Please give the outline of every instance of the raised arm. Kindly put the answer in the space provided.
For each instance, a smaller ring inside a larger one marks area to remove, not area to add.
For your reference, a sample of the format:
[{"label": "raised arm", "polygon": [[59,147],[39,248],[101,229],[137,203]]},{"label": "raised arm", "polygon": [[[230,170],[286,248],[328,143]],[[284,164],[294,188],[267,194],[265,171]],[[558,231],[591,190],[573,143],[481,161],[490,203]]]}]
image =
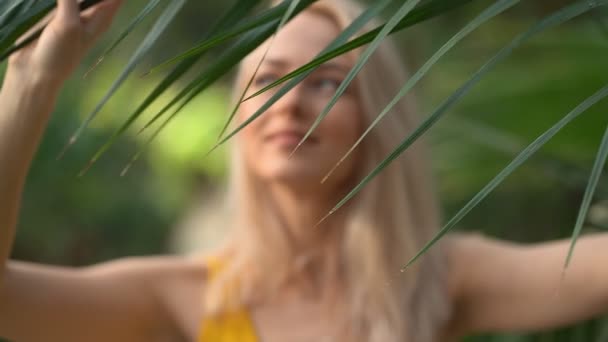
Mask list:
[{"label": "raised arm", "polygon": [[106,30],[119,6],[119,0],[107,0],[83,13],[79,12],[77,0],[58,0],[58,9],[48,27],[37,42],[12,57],[0,93],[0,336],[17,341],[158,341],[172,321],[163,315],[163,302],[157,291],[162,279],[174,270],[173,264],[163,259],[152,260],[130,259],[82,269],[72,269],[22,263],[8,260],[15,233],[21,193],[29,166],[46,126],[57,96],[64,82],[76,67],[87,50],[101,33]]},{"label": "raised arm", "polygon": [[462,334],[485,332],[518,332],[543,330],[575,323],[608,311],[608,234],[595,234],[583,237],[579,241],[571,264],[562,279],[563,267],[570,241],[565,240],[529,245],[521,245],[476,236],[454,238],[450,255],[452,270],[451,274],[453,294],[456,305],[452,329]]},{"label": "raised arm", "polygon": [[14,234],[22,189],[30,164],[46,126],[57,96],[63,84],[77,66],[85,53],[95,40],[109,25],[120,2],[113,0],[107,0],[81,16],[77,0],[58,0],[58,10],[39,40],[11,57],[9,61],[9,65],[0,94],[0,257],[3,265],[8,257]]}]

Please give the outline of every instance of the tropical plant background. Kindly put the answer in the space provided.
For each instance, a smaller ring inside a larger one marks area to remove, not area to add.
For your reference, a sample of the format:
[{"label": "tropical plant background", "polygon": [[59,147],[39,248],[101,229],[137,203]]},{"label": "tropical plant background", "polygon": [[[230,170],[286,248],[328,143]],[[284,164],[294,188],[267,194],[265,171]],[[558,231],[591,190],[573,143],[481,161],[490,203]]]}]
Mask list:
[{"label": "tropical plant background", "polygon": [[[77,176],[101,147],[172,69],[172,65],[145,75],[153,67],[193,46],[212,31],[218,17],[229,12],[238,1],[185,1],[181,10],[174,0],[161,1],[92,72],[90,68],[141,11],[155,1],[128,0],[112,30],[66,87],[29,176],[13,258],[62,265],[83,265],[131,255],[186,253],[195,245],[210,247],[222,233],[217,219],[203,215],[221,190],[227,168],[224,147],[204,156],[215,145],[229,113],[230,70],[188,103],[152,143],[148,144],[149,134],[138,134],[139,128],[221,55],[232,48],[229,42],[215,48],[183,78],[177,81],[145,113],[140,123],[126,130],[81,178]],[[589,12],[532,37],[495,66],[427,132],[432,148],[432,158],[446,222],[537,137],[607,83],[608,14],[603,1],[586,1]],[[598,171],[605,166],[595,162],[608,121],[606,100],[590,108],[561,131],[456,224],[455,229],[480,231],[495,237],[529,243],[571,237],[594,162]],[[502,48],[550,14],[580,2],[528,0],[519,2],[462,40],[430,69],[414,88],[421,117],[426,118]],[[485,0],[453,1],[424,1],[419,6],[452,2],[456,8],[396,33],[404,63],[414,74],[443,44],[494,2]],[[177,14],[143,57],[131,74],[71,148],[57,161],[67,141],[103,98],[147,34],[155,30],[155,19],[163,16],[163,9],[173,7]],[[469,337],[468,341],[608,341],[608,322],[603,317],[555,331]],[[582,227],[584,232],[608,230],[608,183],[600,178]],[[34,6],[54,2],[49,0],[4,0],[0,5],[0,47],[7,35],[6,14],[19,2]],[[381,11],[388,20],[407,1],[395,0]],[[120,173],[138,151],[142,154],[123,178]],[[241,14],[236,22],[242,22],[254,14]],[[367,1],[371,6],[381,1]]]}]

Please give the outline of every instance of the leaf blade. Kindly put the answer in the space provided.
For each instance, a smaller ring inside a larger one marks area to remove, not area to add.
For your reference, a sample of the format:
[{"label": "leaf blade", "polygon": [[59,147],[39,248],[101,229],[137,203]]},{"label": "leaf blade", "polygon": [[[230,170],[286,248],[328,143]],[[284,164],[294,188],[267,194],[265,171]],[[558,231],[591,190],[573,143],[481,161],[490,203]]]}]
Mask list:
[{"label": "leaf blade", "polygon": [[377,125],[394,107],[402,98],[410,92],[413,88],[430,70],[439,60],[459,42],[483,24],[498,15],[517,4],[521,0],[498,0],[466,25],[451,38],[435,53],[431,56],[415,74],[410,77],[391,101],[373,121],[353,145],[340,159],[322,180],[324,183],[330,175],[345,161],[367,136]]},{"label": "leaf blade", "polygon": [[[264,25],[275,21],[281,18],[286,6],[286,1],[280,4],[263,12],[262,13],[240,23],[236,23],[236,27],[226,32],[221,32],[214,36],[204,40],[197,45],[180,54],[161,63],[150,70],[149,73],[153,73],[179,61],[187,58],[199,56],[207,51],[220,45],[244,33],[251,31]],[[302,6],[307,6],[318,0],[299,0],[304,3],[296,5],[296,10]]]},{"label": "leaf blade", "polygon": [[[323,63],[320,62],[315,64],[312,68],[302,72],[294,78],[287,84],[278,91],[252,115],[248,118],[225,137],[218,142],[212,150],[214,150],[218,147],[226,142],[233,137],[244,128],[260,116],[286,93],[298,84],[306,77],[317,67]],[[381,2],[377,2],[371,7],[352,22],[325,50],[331,51],[335,47],[346,42],[354,34],[373,18],[383,9],[389,4],[391,0],[382,0]]]},{"label": "leaf blade", "polygon": [[435,237],[434,237],[408,262],[404,269],[408,267],[416,261],[442,237],[446,234],[469,212],[479,203],[518,167],[522,165],[525,161],[563,128],[572,121],[598,102],[608,96],[608,85],[606,85],[576,107],[557,123],[539,137],[525,149],[515,158],[496,176],[483,188],[460,210],[448,221]]},{"label": "leaf blade", "polygon": [[277,34],[283,27],[287,21],[292,15],[301,0],[292,0],[287,10],[278,25],[276,32],[272,37],[270,42],[258,63],[253,73],[238,100],[221,130],[217,138],[220,139],[227,129],[235,116],[242,102],[250,88],[255,78],[258,73],[260,68],[267,56],[273,44],[275,38]]},{"label": "leaf blade", "polygon": [[[318,65],[323,63],[343,54],[370,43],[378,34],[384,25],[381,26],[362,35],[342,45],[321,54],[311,61],[282,77],[245,99],[246,101],[259,95],[289,80],[294,78],[308,70],[312,69]],[[407,28],[426,20],[430,19],[466,4],[473,0],[456,0],[447,2],[442,0],[434,0],[417,7],[396,26],[389,34],[393,34]]]},{"label": "leaf blade", "polygon": [[[116,141],[143,113],[159,97],[175,82],[195,65],[203,55],[199,55],[182,60],[152,91],[127,119],[107,140],[95,153],[84,170],[86,170],[102,156]],[[225,29],[233,25],[244,15],[255,7],[261,0],[250,0],[246,1],[240,1],[233,6],[218,22],[214,28],[208,34],[212,36],[217,32]],[[169,108],[173,105],[170,103]]]},{"label": "leaf blade", "polygon": [[571,237],[571,241],[564,266],[564,270],[570,265],[576,244],[582,230],[583,225],[591,204],[595,192],[598,186],[599,180],[602,174],[602,172],[608,158],[608,126],[601,141],[601,142],[589,179],[577,217],[574,229]]},{"label": "leaf blade", "polygon": [[[494,66],[504,59],[517,47],[535,35],[547,29],[558,25],[582,14],[587,12],[596,7],[606,5],[608,0],[599,0],[591,7],[587,1],[580,1],[559,10],[549,15],[515,38],[487,62],[466,82],[437,108],[418,128],[402,141],[398,147],[393,151],[375,168],[352,190],[324,217],[320,220],[323,221],[338,210],[347,202],[353,198],[359,191],[402,153],[415,141],[439,120],[441,116],[476,84],[484,74],[491,70]],[[452,225],[444,227],[414,258],[408,262],[407,267],[417,260],[427,250],[452,227]],[[606,91],[605,87],[599,92]]]},{"label": "leaf blade", "polygon": [[340,98],[371,56],[376,50],[384,39],[399,23],[419,2],[421,0],[407,0],[399,9],[396,14],[392,16],[385,26],[381,30],[368,47],[358,59],[355,65],[340,85],[336,92],[322,111],[315,120],[312,125],[291,154],[295,153],[314,131]]},{"label": "leaf blade", "polygon": [[93,110],[72,136],[61,154],[65,153],[66,149],[75,143],[82,133],[88,126],[114,94],[120,87],[139,63],[144,56],[152,47],[185,4],[185,0],[172,0],[158,19],[155,24],[138,47],[119,76],[113,83],[110,88]]}]

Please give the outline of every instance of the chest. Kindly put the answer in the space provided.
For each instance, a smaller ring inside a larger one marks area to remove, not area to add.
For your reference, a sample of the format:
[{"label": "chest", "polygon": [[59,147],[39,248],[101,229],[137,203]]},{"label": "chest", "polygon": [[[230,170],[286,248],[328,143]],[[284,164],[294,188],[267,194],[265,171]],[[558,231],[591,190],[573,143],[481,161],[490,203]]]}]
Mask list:
[{"label": "chest", "polygon": [[[340,337],[340,328],[344,315],[338,311],[331,309],[329,303],[318,299],[288,294],[279,294],[274,298],[246,311],[247,312],[260,342],[305,342],[313,341],[326,342],[339,342],[348,340]],[[176,328],[176,339],[187,341],[198,341],[204,320],[203,299],[203,289],[200,285],[184,283],[167,295],[167,306]]]},{"label": "chest", "polygon": [[340,329],[344,316],[339,310],[332,310],[328,302],[312,298],[304,298],[296,296],[282,296],[252,310],[252,319],[256,328],[257,334],[261,341],[267,342],[282,341],[304,342],[305,341],[336,342],[348,340],[343,336],[344,329]]},{"label": "chest", "polygon": [[[258,338],[258,342],[307,342],[311,341],[328,342],[341,342],[350,340],[345,335],[345,331],[343,323],[348,316],[347,312],[336,308],[341,307],[340,303],[333,302],[312,296],[303,296],[291,293],[279,293],[271,299],[247,311],[255,330],[255,334]],[[187,281],[179,284],[168,292],[166,296],[168,315],[172,319],[175,329],[173,341],[198,341],[205,317],[203,307],[204,289],[200,281]],[[440,331],[441,342],[456,341],[450,335],[449,331]]]}]

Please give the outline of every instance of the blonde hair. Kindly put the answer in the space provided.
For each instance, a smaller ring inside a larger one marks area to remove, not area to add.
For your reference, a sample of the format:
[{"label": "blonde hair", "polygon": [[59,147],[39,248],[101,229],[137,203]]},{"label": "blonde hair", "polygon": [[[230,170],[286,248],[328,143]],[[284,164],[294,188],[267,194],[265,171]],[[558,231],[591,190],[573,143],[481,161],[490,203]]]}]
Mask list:
[{"label": "blonde hair", "polygon": [[[445,274],[445,260],[439,245],[404,273],[400,273],[401,268],[437,231],[439,220],[438,209],[431,182],[424,144],[418,141],[370,183],[343,210],[347,218],[342,232],[338,254],[340,270],[335,270],[345,288],[341,293],[345,293],[349,339],[374,342],[407,341],[423,342],[435,340],[437,331],[445,322],[449,314]],[[227,266],[221,276],[209,286],[207,311],[217,313],[233,305],[250,305],[258,298],[275,290],[286,278],[295,263],[289,240],[269,208],[261,208],[265,202],[259,199],[263,192],[238,158],[238,153],[234,153],[229,192],[236,219],[236,227],[226,242]],[[363,113],[363,124],[367,127],[406,81],[406,73],[393,45],[387,39],[374,54],[360,73],[356,85]],[[359,147],[362,174],[356,175],[359,180],[393,150],[401,140],[417,126],[412,97],[408,97],[397,105],[366,138]],[[363,10],[350,0],[319,0],[306,10],[327,16],[341,29],[346,28]],[[224,301],[225,286],[239,283],[240,295],[229,304]],[[239,72],[235,92],[243,91],[237,86],[243,83]],[[376,26],[368,25],[366,31]]]}]

